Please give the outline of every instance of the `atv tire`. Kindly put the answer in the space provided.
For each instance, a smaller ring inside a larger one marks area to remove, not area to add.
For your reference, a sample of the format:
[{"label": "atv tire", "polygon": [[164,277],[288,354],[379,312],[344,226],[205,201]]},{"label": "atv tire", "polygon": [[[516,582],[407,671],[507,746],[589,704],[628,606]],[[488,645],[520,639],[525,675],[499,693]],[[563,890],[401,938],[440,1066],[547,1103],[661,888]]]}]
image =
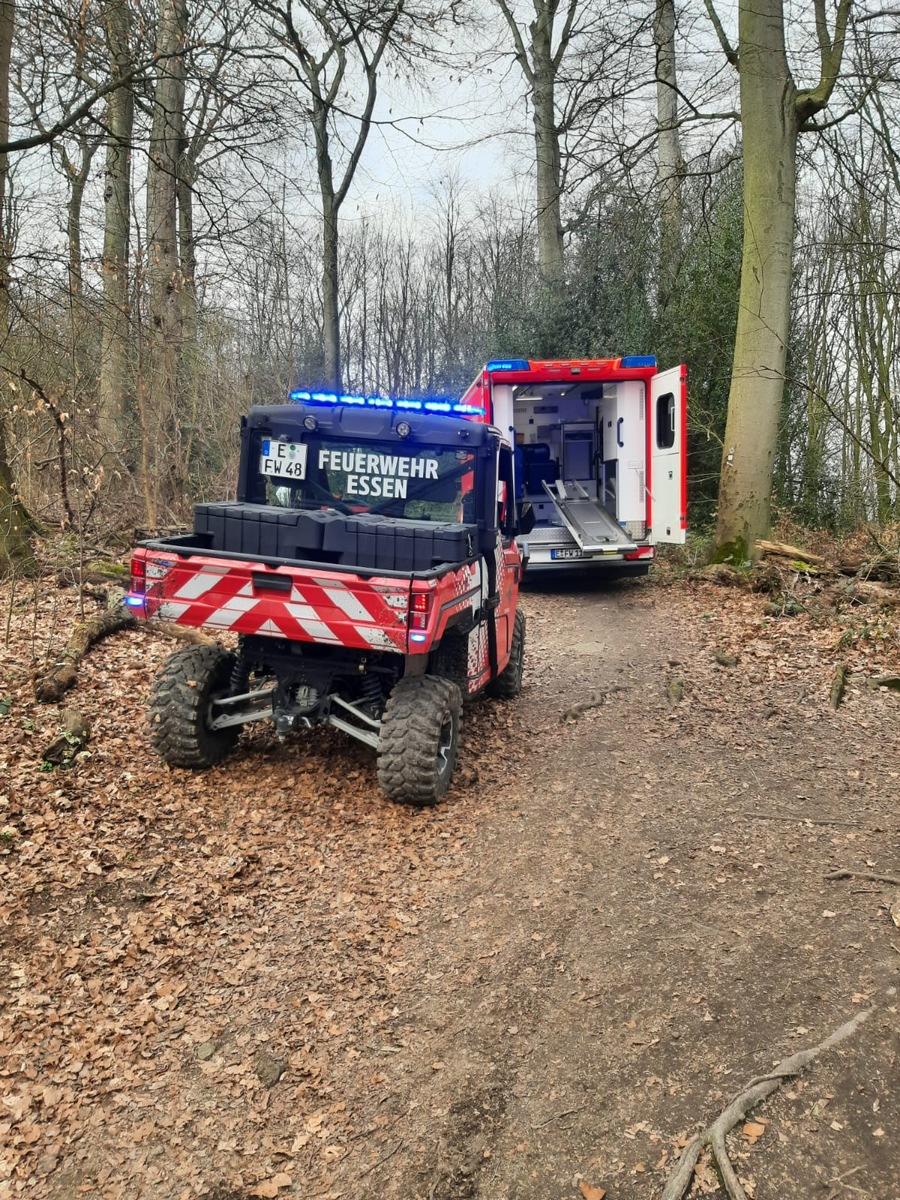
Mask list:
[{"label": "atv tire", "polygon": [[496,698],[507,700],[516,698],[522,690],[526,628],[526,619],[523,611],[518,609],[515,616],[512,641],[509,660],[506,667],[488,686],[488,694]]},{"label": "atv tire", "polygon": [[168,658],[154,681],[150,706],[150,741],[157,753],[170,765],[183,768],[200,769],[214,766],[227,755],[237,740],[239,729],[236,725],[213,731],[207,724],[210,699],[214,694],[227,691],[236,656],[216,646],[191,646],[177,651]]},{"label": "atv tire", "polygon": [[398,680],[386,704],[383,717],[378,755],[378,781],[388,798],[396,802],[421,807],[434,806],[448,790],[457,757],[462,703],[459,687],[447,680],[433,676],[417,676]]}]

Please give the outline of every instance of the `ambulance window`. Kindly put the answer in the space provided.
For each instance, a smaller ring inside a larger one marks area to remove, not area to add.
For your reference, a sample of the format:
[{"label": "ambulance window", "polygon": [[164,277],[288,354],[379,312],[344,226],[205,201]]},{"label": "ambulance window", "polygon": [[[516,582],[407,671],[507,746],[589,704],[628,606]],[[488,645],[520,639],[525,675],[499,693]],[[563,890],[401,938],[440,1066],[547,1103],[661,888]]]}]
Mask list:
[{"label": "ambulance window", "polygon": [[675,445],[675,421],[676,417],[675,398],[672,393],[666,393],[656,399],[656,444],[658,449],[668,449]]}]

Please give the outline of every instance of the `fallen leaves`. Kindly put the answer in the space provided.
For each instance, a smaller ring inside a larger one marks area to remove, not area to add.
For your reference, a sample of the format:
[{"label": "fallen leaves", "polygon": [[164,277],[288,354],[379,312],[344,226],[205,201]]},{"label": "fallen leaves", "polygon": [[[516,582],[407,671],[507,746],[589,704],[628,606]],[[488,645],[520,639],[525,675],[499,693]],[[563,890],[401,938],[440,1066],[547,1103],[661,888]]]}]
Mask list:
[{"label": "fallen leaves", "polygon": [[742,1126],[742,1133],[750,1145],[754,1144],[766,1133],[766,1125],[760,1122],[748,1121]]},{"label": "fallen leaves", "polygon": [[263,1181],[248,1190],[248,1196],[265,1200],[272,1200],[277,1196],[279,1191],[292,1185],[292,1177],[285,1173],[279,1173]]},{"label": "fallen leaves", "polygon": [[604,1200],[606,1193],[603,1188],[584,1182],[580,1182],[579,1189],[584,1200]]}]

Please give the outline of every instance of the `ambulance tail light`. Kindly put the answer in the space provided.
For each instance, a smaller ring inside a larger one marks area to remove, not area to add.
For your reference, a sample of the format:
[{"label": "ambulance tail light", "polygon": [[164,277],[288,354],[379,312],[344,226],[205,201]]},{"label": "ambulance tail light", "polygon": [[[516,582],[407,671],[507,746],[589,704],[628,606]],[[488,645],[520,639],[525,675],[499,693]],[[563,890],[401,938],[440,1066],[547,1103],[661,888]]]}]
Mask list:
[{"label": "ambulance tail light", "polygon": [[641,546],[632,551],[628,551],[623,554],[624,559],[630,561],[653,557],[654,553],[654,547],[650,546]]}]

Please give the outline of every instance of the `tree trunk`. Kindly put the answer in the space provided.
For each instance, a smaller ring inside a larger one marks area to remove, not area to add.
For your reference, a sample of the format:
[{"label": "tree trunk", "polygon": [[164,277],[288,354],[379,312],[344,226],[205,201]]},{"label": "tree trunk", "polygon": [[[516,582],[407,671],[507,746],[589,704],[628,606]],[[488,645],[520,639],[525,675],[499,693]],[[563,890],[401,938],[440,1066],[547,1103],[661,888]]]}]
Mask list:
[{"label": "tree trunk", "polygon": [[183,478],[188,478],[195,450],[199,404],[200,365],[198,347],[199,316],[196,283],[197,262],[193,215],[193,189],[197,173],[196,163],[187,146],[186,139],[180,150],[177,186],[179,250],[182,285],[181,297],[183,329],[178,368],[179,376],[179,393],[184,402],[184,422],[187,428],[180,444],[181,459],[179,472]]},{"label": "tree trunk", "polygon": [[[0,577],[18,568],[29,568],[33,562],[29,538],[31,527],[30,517],[18,498],[9,464],[6,441],[6,424],[0,407]],[[0,357],[7,358],[9,336],[11,237],[7,224],[8,155],[0,152]],[[0,142],[7,143],[9,131],[9,110],[10,60],[15,21],[15,0],[0,0]]]},{"label": "tree trunk", "polygon": [[178,396],[178,370],[183,330],[183,282],[178,249],[177,192],[180,153],[183,145],[184,63],[180,54],[184,45],[186,14],[184,0],[160,0],[160,20],[157,48],[162,56],[155,89],[147,174],[147,239],[149,299],[149,367],[142,380],[144,392],[141,398],[144,486],[148,504],[147,521],[156,525],[161,509],[173,505],[178,491],[177,448],[179,411]]},{"label": "tree trunk", "polygon": [[775,448],[782,404],[790,312],[792,253],[794,231],[797,141],[799,129],[795,87],[785,55],[782,0],[742,0],[740,7],[740,91],[743,138],[744,218],[742,268],[738,322],[724,446],[714,560],[738,563],[752,559],[756,540],[768,532]]},{"label": "tree trunk", "polygon": [[[125,412],[131,385],[129,283],[128,275],[131,196],[131,148],[134,120],[134,96],[130,87],[122,86],[110,93],[106,117],[107,131],[104,199],[105,205],[102,263],[103,312],[99,390],[99,428],[104,447],[118,454],[125,442]],[[131,67],[129,0],[105,0],[104,18],[111,78],[119,78]]]},{"label": "tree trunk", "polygon": [[684,162],[680,144],[675,39],[676,26],[674,0],[656,0],[653,30],[656,53],[658,148],[657,186],[660,220],[658,301],[660,310],[664,310],[672,294],[682,252],[682,182],[684,174]]},{"label": "tree trunk", "polygon": [[556,290],[562,285],[564,271],[564,250],[561,220],[560,188],[561,161],[555,106],[555,70],[551,41],[555,8],[540,4],[532,27],[533,117],[536,163],[537,232],[539,267],[544,283]]},{"label": "tree trunk", "polygon": [[323,292],[323,336],[324,372],[323,383],[337,392],[341,391],[341,368],[339,302],[339,273],[338,250],[339,246],[338,211],[334,203],[334,191],[322,186],[323,234],[322,250],[323,254],[322,288]]}]

